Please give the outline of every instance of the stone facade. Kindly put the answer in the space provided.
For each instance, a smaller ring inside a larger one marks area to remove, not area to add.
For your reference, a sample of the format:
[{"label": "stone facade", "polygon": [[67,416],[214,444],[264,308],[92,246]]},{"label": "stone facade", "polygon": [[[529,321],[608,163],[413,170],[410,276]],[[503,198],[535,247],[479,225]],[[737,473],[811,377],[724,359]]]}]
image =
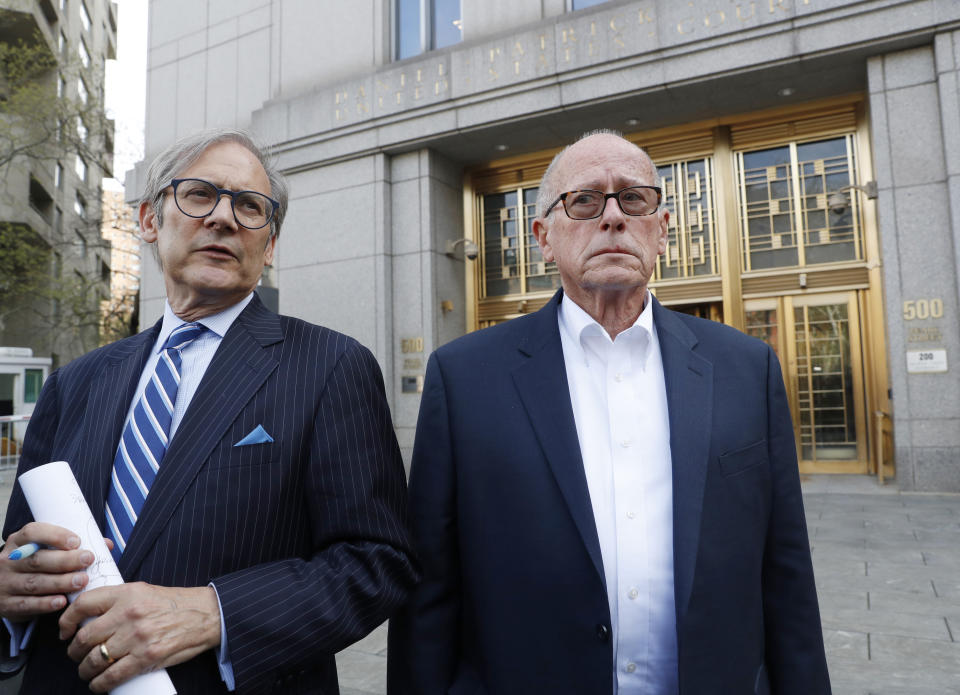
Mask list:
[{"label": "stone facade", "polygon": [[[391,1],[374,0],[351,2],[349,14],[334,0],[168,0],[151,2],[146,149],[148,158],[178,136],[204,126],[237,125],[250,128],[275,148],[293,189],[289,216],[279,242],[275,269],[281,311],[349,333],[372,348],[383,366],[396,427],[405,455],[412,445],[419,399],[403,387],[422,370],[430,350],[468,330],[471,261],[446,256],[446,244],[463,237],[471,214],[467,173],[496,160],[555,149],[598,126],[645,133],[862,94],[870,140],[879,195],[870,211],[879,229],[886,342],[898,481],[905,489],[960,490],[960,342],[957,272],[960,265],[960,119],[957,103],[960,62],[960,4],[950,0],[710,0],[687,4],[668,0],[612,1],[571,13],[563,0],[461,1],[464,42],[397,62],[391,61]],[[162,312],[163,292],[157,268],[145,258],[141,309],[145,323]],[[907,351],[946,350],[947,372],[908,372]],[[906,320],[905,302],[940,300],[941,317]],[[143,181],[143,163],[128,175],[128,198],[137,195]]]}]

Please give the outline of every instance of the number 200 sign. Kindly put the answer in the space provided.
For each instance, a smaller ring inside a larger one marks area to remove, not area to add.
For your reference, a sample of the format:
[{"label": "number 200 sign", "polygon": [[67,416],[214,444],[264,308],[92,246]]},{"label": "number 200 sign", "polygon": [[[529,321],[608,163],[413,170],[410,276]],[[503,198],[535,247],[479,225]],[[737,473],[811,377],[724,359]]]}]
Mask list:
[{"label": "number 200 sign", "polygon": [[932,299],[924,299],[903,301],[903,317],[905,321],[933,318],[942,318],[944,312],[942,299],[938,298]]}]

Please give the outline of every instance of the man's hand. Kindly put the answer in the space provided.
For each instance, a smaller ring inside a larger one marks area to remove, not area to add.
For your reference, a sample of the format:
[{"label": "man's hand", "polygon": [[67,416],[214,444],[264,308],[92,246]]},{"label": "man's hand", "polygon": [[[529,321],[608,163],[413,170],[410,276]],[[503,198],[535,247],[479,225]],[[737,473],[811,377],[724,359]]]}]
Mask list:
[{"label": "man's hand", "polygon": [[[8,537],[3,551],[0,555],[0,616],[16,621],[28,620],[38,615],[61,610],[67,603],[67,594],[77,592],[87,584],[88,576],[84,570],[94,561],[94,554],[88,550],[79,550],[80,538],[71,531],[51,524],[35,522],[30,522]],[[9,560],[9,554],[18,547],[32,542],[47,546],[29,557],[13,561]]]},{"label": "man's hand", "polygon": [[[215,590],[211,587],[177,588],[162,587],[139,582],[94,589],[79,596],[60,618],[60,639],[72,639],[68,649],[69,656],[80,664],[78,672],[81,678],[90,682],[90,688],[95,692],[106,692],[140,674],[183,662],[220,644],[220,612]],[[110,661],[105,659],[99,647],[105,645]],[[91,618],[89,622],[81,627],[82,622]]]}]

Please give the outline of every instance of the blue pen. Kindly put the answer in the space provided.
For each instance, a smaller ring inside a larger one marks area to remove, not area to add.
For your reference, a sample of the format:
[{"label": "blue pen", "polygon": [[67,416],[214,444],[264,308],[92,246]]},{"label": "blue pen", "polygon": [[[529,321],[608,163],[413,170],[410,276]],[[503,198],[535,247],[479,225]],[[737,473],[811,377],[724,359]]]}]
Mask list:
[{"label": "blue pen", "polygon": [[39,544],[31,542],[24,545],[20,546],[10,553],[9,558],[11,560],[18,560],[26,558],[34,554],[37,550],[41,549]]}]

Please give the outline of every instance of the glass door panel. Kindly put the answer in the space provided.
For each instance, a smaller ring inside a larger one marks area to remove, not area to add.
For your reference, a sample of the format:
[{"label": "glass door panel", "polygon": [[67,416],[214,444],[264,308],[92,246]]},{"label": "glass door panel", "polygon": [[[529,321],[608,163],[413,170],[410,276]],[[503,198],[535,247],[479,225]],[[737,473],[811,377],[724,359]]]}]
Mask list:
[{"label": "glass door panel", "polygon": [[782,361],[780,341],[778,301],[774,299],[767,300],[755,300],[749,303],[745,311],[745,332],[749,335],[760,339],[768,344]]},{"label": "glass door panel", "polygon": [[847,302],[829,304],[794,306],[793,312],[796,365],[795,381],[798,412],[800,457],[804,460],[854,461],[858,455],[858,431],[854,400],[854,383],[850,344],[850,319]]},{"label": "glass door panel", "polygon": [[798,297],[790,296],[745,301],[745,332],[766,342],[780,359],[793,419],[801,472],[861,473],[867,471],[867,430],[865,418],[864,380],[859,317],[856,292],[839,293]]}]

